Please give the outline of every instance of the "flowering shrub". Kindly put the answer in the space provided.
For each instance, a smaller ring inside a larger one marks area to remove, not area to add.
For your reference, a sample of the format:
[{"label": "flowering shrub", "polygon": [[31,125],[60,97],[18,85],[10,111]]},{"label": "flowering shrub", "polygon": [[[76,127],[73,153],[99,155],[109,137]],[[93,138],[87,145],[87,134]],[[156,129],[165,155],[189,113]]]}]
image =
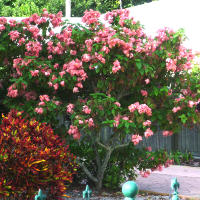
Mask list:
[{"label": "flowering shrub", "polygon": [[[58,123],[56,119],[58,114],[66,114],[70,117],[71,123],[68,130],[63,130],[67,135],[71,135],[75,140],[80,140],[77,149],[87,149],[86,154],[80,152],[79,164],[89,177],[100,190],[106,167],[113,152],[120,148],[128,146],[132,140],[132,145],[137,145],[145,137],[151,137],[156,131],[159,126],[163,131],[163,136],[168,136],[178,132],[181,124],[191,125],[200,121],[196,106],[200,100],[200,95],[198,91],[198,86],[193,86],[193,82],[199,85],[199,78],[194,72],[190,73],[191,65],[194,55],[182,45],[183,37],[182,31],[175,32],[168,28],[160,30],[155,38],[146,35],[139,22],[129,18],[127,10],[115,10],[104,15],[108,25],[102,24],[99,20],[100,13],[91,10],[85,12],[83,19],[85,26],[68,24],[64,24],[61,19],[61,13],[54,15],[44,11],[41,17],[36,14],[19,22],[9,21],[2,17],[0,21],[0,33],[6,45],[14,48],[15,52],[8,53],[6,48],[0,50],[2,68],[7,72],[9,81],[3,81],[2,87],[8,91],[4,104],[11,108],[25,111],[24,113],[41,121],[51,123],[54,129]],[[86,166],[90,161],[83,163],[88,151],[92,152],[96,159],[93,168],[97,170],[92,175]],[[106,132],[106,139],[102,139],[101,131],[109,126],[114,133]],[[55,33],[53,28],[60,28],[61,32]],[[8,87],[4,87],[9,83]]]},{"label": "flowering shrub", "polygon": [[22,118],[21,113],[14,110],[11,110],[7,116],[3,116],[2,122],[0,126],[0,136],[1,140],[0,155],[0,169],[1,173],[0,186],[0,197],[9,197],[20,199],[34,199],[34,197],[39,188],[45,191],[48,191],[48,199],[62,199],[61,196],[67,191],[63,181],[72,182],[72,176],[75,172],[76,168],[74,161],[75,157],[69,151],[67,146],[54,134],[52,129],[44,123],[39,123],[38,121],[34,120],[29,121]]}]

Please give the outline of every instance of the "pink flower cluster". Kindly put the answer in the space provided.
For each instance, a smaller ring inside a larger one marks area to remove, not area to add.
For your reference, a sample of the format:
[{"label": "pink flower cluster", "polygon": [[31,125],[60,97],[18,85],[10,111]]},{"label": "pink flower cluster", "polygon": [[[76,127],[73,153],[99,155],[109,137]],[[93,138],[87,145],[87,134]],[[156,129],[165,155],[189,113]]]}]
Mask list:
[{"label": "pink flower cluster", "polygon": [[19,90],[15,89],[12,88],[16,86],[12,85],[8,88],[8,92],[7,96],[12,98],[16,98],[18,95],[18,91]]},{"label": "pink flower cluster", "polygon": [[68,133],[69,135],[73,135],[73,138],[76,139],[80,139],[80,135],[81,136],[77,126],[70,125],[70,129],[69,127]]},{"label": "pink flower cluster", "polygon": [[142,96],[147,97],[148,96],[148,92],[145,90],[141,90],[141,92]]},{"label": "pink flower cluster", "polygon": [[174,107],[172,110],[172,112],[176,113],[177,112],[182,109],[181,108],[179,105],[178,107]]},{"label": "pink flower cluster", "polygon": [[78,82],[86,80],[87,76],[87,75],[83,68],[82,63],[79,59],[75,59],[77,60],[73,60],[67,64],[64,64],[63,66],[63,70],[64,70],[70,74],[72,76],[77,76],[78,78],[77,77]]},{"label": "pink flower cluster", "polygon": [[120,122],[121,117],[118,113],[118,115],[114,117],[114,121],[116,122],[113,123],[114,127],[118,127]]},{"label": "pink flower cluster", "polygon": [[115,102],[114,104],[119,107],[122,105],[118,102]]},{"label": "pink flower cluster", "polygon": [[91,113],[91,109],[86,105],[84,105],[82,111],[86,114],[90,114]]},{"label": "pink flower cluster", "polygon": [[145,120],[147,121],[143,122],[143,126],[150,126],[151,125],[151,121],[149,120]]},{"label": "pink flower cluster", "polygon": [[45,101],[49,102],[47,101],[50,101],[50,99],[48,95],[40,95],[39,97],[41,102]]},{"label": "pink flower cluster", "polygon": [[14,41],[19,38],[20,33],[17,31],[12,31],[7,35],[10,35],[10,39],[13,41]]},{"label": "pink flower cluster", "polygon": [[89,127],[94,127],[95,126],[94,122],[92,118],[87,119],[89,120],[85,120],[85,124],[88,124]]},{"label": "pink flower cluster", "polygon": [[[113,23],[114,19],[118,16],[120,17],[119,22],[120,25],[123,26],[124,26],[124,20],[128,19],[129,15],[129,10],[123,10],[119,9],[121,10],[114,10],[110,12],[107,12],[105,16],[105,20],[107,21],[111,24]],[[135,24],[135,21],[132,22]]]},{"label": "pink flower cluster", "polygon": [[117,60],[113,62],[114,67],[113,65],[112,70],[112,71],[114,74],[118,72],[116,71],[119,71],[121,69],[120,62]]},{"label": "pink flower cluster", "polygon": [[39,75],[39,70],[36,70],[32,71],[31,69],[30,73],[31,72],[32,77],[34,77]]},{"label": "pink flower cluster", "polygon": [[177,68],[176,64],[177,62],[178,61],[170,58],[167,58],[166,61],[166,67],[167,71],[171,71],[175,72]]},{"label": "pink flower cluster", "polygon": [[41,46],[40,42],[29,41],[25,46],[26,46],[27,53],[26,51],[25,54],[27,56],[34,56],[38,57],[39,55],[39,53],[42,49],[42,44]]},{"label": "pink flower cluster", "polygon": [[142,137],[140,135],[134,134],[136,135],[132,135],[132,139],[130,140],[135,144],[133,145],[137,145],[141,140],[142,142]]},{"label": "pink flower cluster", "polygon": [[44,110],[42,109],[44,108],[38,107],[40,108],[36,107],[35,110],[36,113],[41,114],[42,114]]},{"label": "pink flower cluster", "polygon": [[169,136],[173,135],[173,132],[171,131],[165,130],[162,132],[163,136]]},{"label": "pink flower cluster", "polygon": [[94,24],[95,25],[99,25],[99,21],[98,20],[101,14],[97,11],[95,11],[91,9],[88,11],[86,10],[84,13],[84,15],[82,19],[82,22],[86,23],[88,25]]},{"label": "pink flower cluster", "polygon": [[147,171],[140,171],[140,175],[144,178],[147,178],[150,174],[151,173],[150,170],[145,170]]},{"label": "pink flower cluster", "polygon": [[135,112],[133,111],[138,110],[138,113],[141,114],[145,113],[149,116],[153,115],[152,114],[152,112],[151,108],[150,108],[145,104],[141,104],[140,106],[139,102],[137,102],[135,103],[130,105],[128,108],[130,112]]},{"label": "pink flower cluster", "polygon": [[175,162],[173,160],[167,159],[166,163],[164,164],[165,168],[166,168],[173,164]]},{"label": "pink flower cluster", "polygon": [[68,104],[67,107],[66,113],[67,112],[71,114],[75,111],[73,110],[74,108],[74,104]]},{"label": "pink flower cluster", "polygon": [[144,136],[147,138],[153,135],[154,134],[152,130],[150,128],[146,128],[148,129],[144,132]]}]

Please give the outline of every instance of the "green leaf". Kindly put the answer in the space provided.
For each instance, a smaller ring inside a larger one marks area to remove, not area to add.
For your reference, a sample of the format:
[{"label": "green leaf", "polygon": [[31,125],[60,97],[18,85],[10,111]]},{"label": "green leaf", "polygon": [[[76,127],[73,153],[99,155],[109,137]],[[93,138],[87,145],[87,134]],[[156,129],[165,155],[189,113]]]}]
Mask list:
[{"label": "green leaf", "polygon": [[185,124],[187,120],[187,118],[185,114],[183,114],[178,117],[180,118],[182,123]]},{"label": "green leaf", "polygon": [[135,59],[136,63],[136,67],[140,70],[142,69],[142,63],[140,59]]}]

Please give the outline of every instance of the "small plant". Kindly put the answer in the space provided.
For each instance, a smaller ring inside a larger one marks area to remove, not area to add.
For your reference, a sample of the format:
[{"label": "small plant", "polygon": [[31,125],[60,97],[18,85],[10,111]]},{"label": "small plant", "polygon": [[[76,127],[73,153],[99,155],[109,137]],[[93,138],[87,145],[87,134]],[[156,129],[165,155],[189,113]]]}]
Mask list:
[{"label": "small plant", "polygon": [[174,151],[176,152],[172,152],[170,155],[170,158],[174,160],[174,164],[181,165],[183,163],[188,163],[192,160],[194,159],[192,154],[190,153],[192,152],[185,152],[185,153],[178,151]]},{"label": "small plant", "polygon": [[47,199],[61,199],[61,196],[66,192],[66,188],[64,184],[64,180],[71,184],[72,180],[72,176],[76,170],[76,166],[74,163],[75,156],[69,152],[68,146],[65,145],[63,141],[60,140],[58,136],[54,134],[52,129],[44,123],[40,123],[35,120],[27,120],[22,118],[21,113],[14,110],[11,110],[7,116],[2,115],[3,118],[0,127],[0,139],[1,143],[0,150],[0,172],[1,176],[0,181],[0,198],[6,197],[17,198],[18,200],[27,199],[32,200],[39,188],[47,192]]}]

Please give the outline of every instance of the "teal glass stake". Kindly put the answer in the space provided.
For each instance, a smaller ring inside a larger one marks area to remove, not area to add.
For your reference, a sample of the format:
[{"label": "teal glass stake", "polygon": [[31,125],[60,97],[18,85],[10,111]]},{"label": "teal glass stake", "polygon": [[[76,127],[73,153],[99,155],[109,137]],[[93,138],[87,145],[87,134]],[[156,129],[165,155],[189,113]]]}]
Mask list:
[{"label": "teal glass stake", "polygon": [[90,189],[88,185],[86,185],[86,188],[83,192],[83,199],[86,200],[90,200],[91,194],[92,194],[92,190]]},{"label": "teal glass stake", "polygon": [[177,180],[177,178],[173,178],[171,181],[171,187],[173,191],[174,189],[174,192],[172,194],[172,199],[170,200],[179,200],[178,193],[178,191],[177,191],[180,186]]},{"label": "teal glass stake", "polygon": [[138,185],[133,181],[129,181],[125,183],[124,183],[122,187],[122,192],[125,197],[125,199],[123,200],[135,200],[136,196],[137,195],[139,190],[138,189]]},{"label": "teal glass stake", "polygon": [[38,193],[35,197],[35,200],[46,200],[46,195],[44,194],[43,193],[41,189],[39,189]]}]

